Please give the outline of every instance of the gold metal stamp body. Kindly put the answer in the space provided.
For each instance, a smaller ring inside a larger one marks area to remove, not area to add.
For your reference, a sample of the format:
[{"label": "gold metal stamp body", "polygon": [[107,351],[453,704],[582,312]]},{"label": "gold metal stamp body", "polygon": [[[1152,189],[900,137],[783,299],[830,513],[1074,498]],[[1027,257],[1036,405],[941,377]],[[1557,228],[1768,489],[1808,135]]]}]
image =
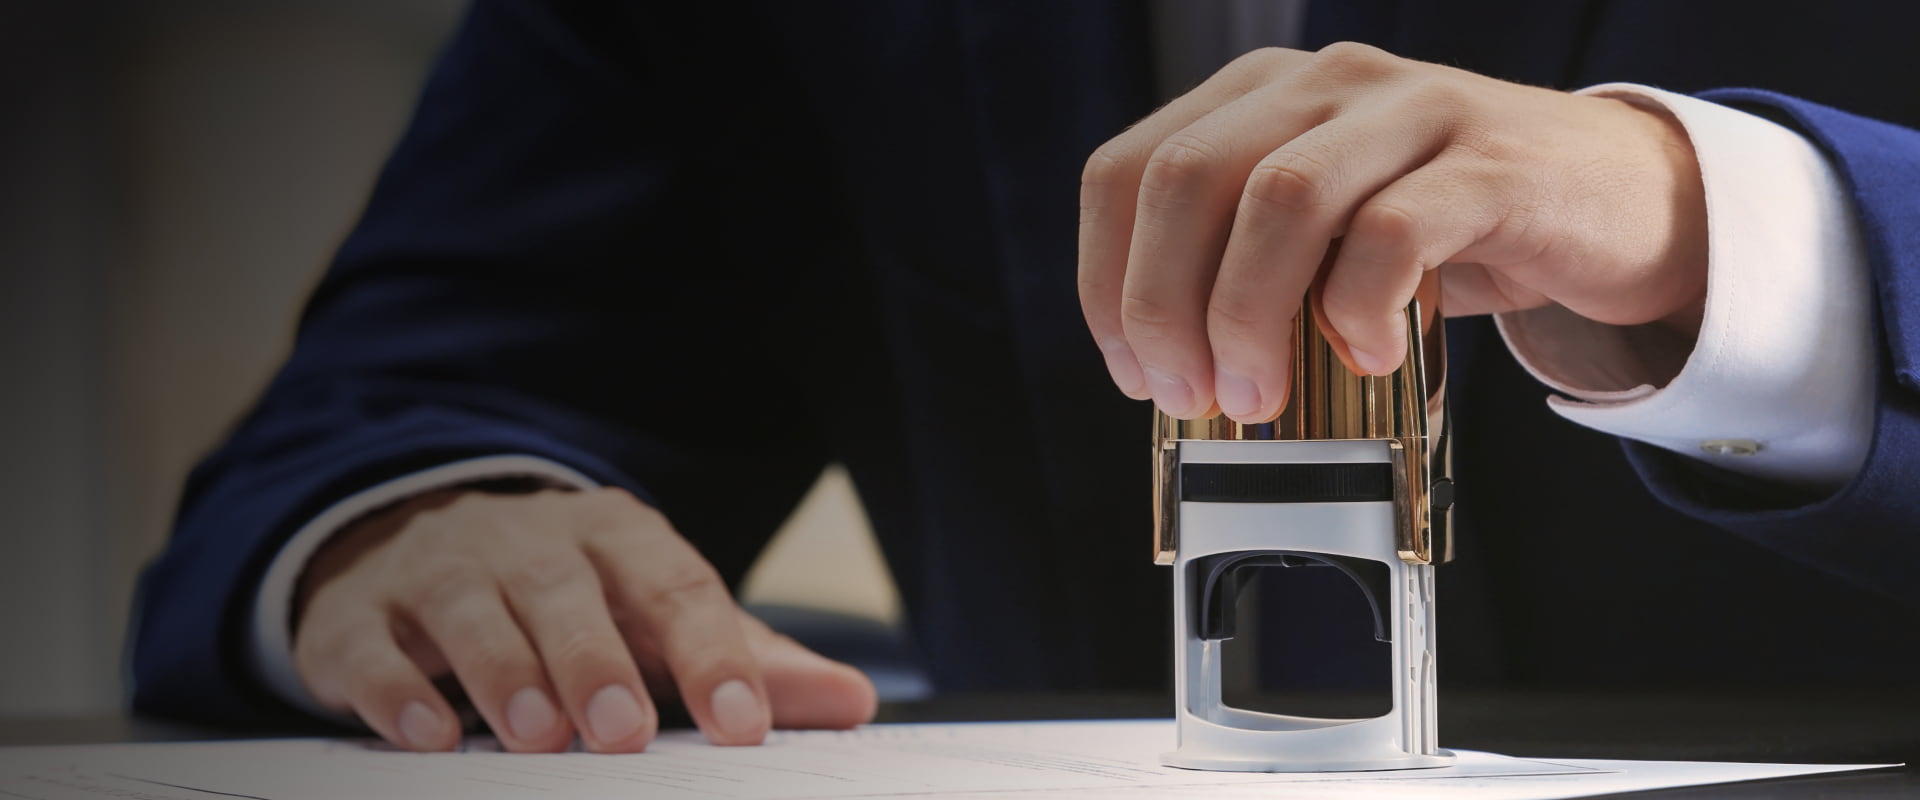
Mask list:
[{"label": "gold metal stamp body", "polygon": [[1178,547],[1178,443],[1183,440],[1240,441],[1385,440],[1393,451],[1397,516],[1396,549],[1402,560],[1419,565],[1451,560],[1451,496],[1449,431],[1445,395],[1446,351],[1436,272],[1428,272],[1407,311],[1407,358],[1397,370],[1387,376],[1361,376],[1347,369],[1318,324],[1309,299],[1294,322],[1290,388],[1280,416],[1271,422],[1245,425],[1222,416],[1183,421],[1155,411],[1153,439],[1154,465],[1155,562],[1173,565]]}]

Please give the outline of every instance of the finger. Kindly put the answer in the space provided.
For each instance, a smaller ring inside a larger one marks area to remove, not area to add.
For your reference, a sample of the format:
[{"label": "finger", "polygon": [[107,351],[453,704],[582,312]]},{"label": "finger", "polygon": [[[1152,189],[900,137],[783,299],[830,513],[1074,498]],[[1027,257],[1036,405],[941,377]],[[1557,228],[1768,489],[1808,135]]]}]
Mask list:
[{"label": "finger", "polygon": [[[1161,143],[1143,171],[1121,303],[1122,323],[1157,403],[1174,417],[1193,418],[1217,400],[1216,379],[1225,380],[1227,406],[1244,421],[1261,421],[1276,413],[1284,392],[1286,330],[1299,296],[1316,269],[1320,247],[1364,193],[1392,179],[1406,162],[1437,147],[1431,120],[1441,109],[1434,103],[1381,102],[1383,89],[1372,87],[1399,69],[1400,60],[1370,47],[1330,47],[1297,64],[1299,68],[1208,113]],[[1263,216],[1302,217],[1313,235],[1284,246],[1309,252],[1286,263],[1243,265],[1244,269],[1288,272],[1277,278],[1286,297],[1278,309],[1268,294],[1245,295],[1232,286],[1215,320],[1216,279],[1232,232],[1245,222],[1238,209],[1249,208],[1259,224]],[[1234,329],[1244,340],[1228,343],[1240,363],[1221,368],[1210,340],[1215,325]],[[1396,90],[1390,101],[1420,95],[1416,87]],[[1356,109],[1387,109],[1357,116]],[[1307,139],[1300,149],[1289,142]]]},{"label": "finger", "polygon": [[553,694],[537,655],[506,606],[491,575],[476,563],[470,568],[444,571],[433,579],[420,581],[397,602],[398,610],[412,620],[443,655],[474,706],[508,750],[516,751],[552,751],[564,748],[571,738],[571,729],[553,701]]},{"label": "finger", "polygon": [[1458,257],[1499,226],[1511,203],[1497,166],[1456,167],[1443,157],[1387,187],[1362,205],[1355,213],[1338,254],[1325,279],[1320,302],[1326,325],[1344,346],[1349,366],[1362,374],[1386,375],[1398,368],[1407,356],[1406,310],[1426,272]]},{"label": "finger", "polygon": [[455,712],[422,672],[403,652],[392,636],[388,620],[374,609],[331,615],[319,612],[319,608],[310,608],[295,644],[295,665],[309,691],[325,707],[352,711],[386,741],[405,749],[422,752],[448,751],[458,743],[461,733]]},{"label": "finger", "polygon": [[602,501],[623,509],[586,538],[589,557],[601,575],[611,602],[649,636],[662,654],[688,712],[711,742],[721,745],[747,745],[761,743],[771,726],[767,692],[757,663],[749,650],[735,616],[738,608],[715,570],[656,513],[623,493],[607,493]]},{"label": "finger", "polygon": [[1262,422],[1279,414],[1287,398],[1293,324],[1303,296],[1327,258],[1331,241],[1345,231],[1358,206],[1399,177],[1427,162],[1443,143],[1439,109],[1416,104],[1390,102],[1317,126],[1273,151],[1250,170],[1234,214],[1233,230],[1209,299],[1206,327],[1215,367],[1216,392],[1223,412],[1241,422]]},{"label": "finger", "polygon": [[[1156,402],[1170,415],[1191,419],[1216,401],[1214,351],[1209,342],[1213,322],[1209,317],[1217,278],[1242,206],[1276,199],[1257,194],[1264,184],[1252,184],[1255,194],[1249,199],[1249,175],[1266,176],[1255,168],[1276,149],[1315,128],[1329,112],[1324,103],[1304,99],[1292,81],[1285,81],[1247,94],[1173,135],[1157,149],[1142,177],[1121,308],[1122,324],[1130,344],[1139,358]],[[1271,315],[1277,318],[1242,334],[1267,337],[1254,349],[1268,356],[1285,345],[1284,336],[1276,346],[1269,335],[1290,316],[1288,308],[1272,308],[1269,297],[1234,297],[1246,302],[1226,310],[1242,321]],[[1245,418],[1261,405],[1236,372],[1228,371],[1228,402]],[[1303,274],[1283,277],[1297,294],[1312,273],[1311,264],[1259,264],[1255,270],[1296,269]],[[1328,208],[1317,204],[1321,197],[1303,197],[1316,205],[1293,209],[1326,218]],[[1291,249],[1313,250],[1314,241],[1288,240]],[[1279,380],[1272,380],[1267,397],[1279,399]],[[1331,228],[1331,220],[1320,220],[1319,228]]]},{"label": "finger", "polygon": [[498,548],[492,554],[510,610],[521,620],[567,713],[589,749],[599,752],[637,752],[645,748],[657,731],[658,716],[624,638],[612,620],[601,583],[589,559],[569,541],[565,547],[554,547],[549,539],[540,547]]},{"label": "finger", "polygon": [[1272,48],[1244,55],[1187,94],[1180,97],[1097,149],[1090,157],[1083,172],[1080,195],[1079,257],[1078,262],[1079,289],[1083,312],[1117,387],[1130,398],[1145,399],[1151,395],[1138,361],[1127,340],[1121,317],[1122,295],[1142,174],[1156,147],[1170,135],[1223,104],[1246,93],[1270,75],[1304,58],[1306,54]]},{"label": "finger", "polygon": [[788,729],[846,729],[871,721],[877,708],[877,693],[872,682],[865,674],[850,666],[819,655],[790,638],[772,631],[764,623],[742,612],[739,616],[741,625],[754,655],[762,666],[775,726]]},{"label": "finger", "polygon": [[1128,346],[1139,361],[1146,390],[1162,411],[1177,418],[1194,419],[1212,403],[1212,358],[1206,342],[1207,299],[1232,221],[1233,195],[1241,180],[1234,176],[1235,146],[1220,141],[1220,134],[1187,129],[1158,146],[1142,175],[1120,299],[1120,323]]},{"label": "finger", "polygon": [[1128,345],[1119,322],[1120,297],[1133,218],[1134,194],[1125,174],[1132,170],[1120,155],[1103,150],[1094,152],[1082,175],[1078,237],[1078,286],[1084,316],[1116,387],[1129,398],[1141,400],[1150,398],[1137,357]]}]

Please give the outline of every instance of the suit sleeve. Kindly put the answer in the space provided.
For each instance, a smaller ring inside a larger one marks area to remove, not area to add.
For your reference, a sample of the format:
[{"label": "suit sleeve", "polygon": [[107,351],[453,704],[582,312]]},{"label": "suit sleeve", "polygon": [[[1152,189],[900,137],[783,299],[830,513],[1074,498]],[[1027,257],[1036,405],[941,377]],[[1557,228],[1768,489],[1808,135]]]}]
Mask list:
[{"label": "suit sleeve", "polygon": [[1654,493],[1669,506],[1742,535],[1757,543],[1874,590],[1912,608],[1920,608],[1920,493],[1913,489],[1920,480],[1920,132],[1864,118],[1775,93],[1742,89],[1710,92],[1702,97],[1757,113],[1800,131],[1833,162],[1852,197],[1873,283],[1876,392],[1871,446],[1857,475],[1838,490],[1816,496],[1702,465],[1697,461],[1641,442],[1625,442],[1629,457]]},{"label": "suit sleeve", "polygon": [[841,292],[818,265],[843,261],[830,220],[838,218],[825,166],[792,155],[813,147],[798,93],[745,25],[690,18],[711,11],[580,3],[483,0],[475,5],[429,78],[416,113],[357,224],[306,307],[293,352],[253,410],[188,479],[169,545],[142,577],[130,645],[134,705],[139,711],[227,724],[281,724],[301,719],[249,674],[246,646],[251,600],[269,562],[296,529],[344,498],[402,475],[460,460],[512,453],[556,462],[654,504],[728,577],[735,580],[830,456],[807,407],[778,403],[816,367],[812,320]]}]

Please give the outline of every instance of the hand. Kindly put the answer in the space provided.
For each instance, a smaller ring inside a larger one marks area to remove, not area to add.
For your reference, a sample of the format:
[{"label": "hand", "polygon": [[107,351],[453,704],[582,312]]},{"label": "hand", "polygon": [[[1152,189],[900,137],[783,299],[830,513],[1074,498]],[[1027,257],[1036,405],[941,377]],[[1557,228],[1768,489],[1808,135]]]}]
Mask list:
[{"label": "hand", "polygon": [[1427,270],[1443,270],[1441,310],[1451,315],[1503,312],[1556,303],[1597,322],[1625,325],[1662,321],[1697,328],[1706,286],[1706,223],[1700,171],[1683,130],[1665,114],[1617,100],[1517,85],[1344,42],[1314,53],[1271,48],[1250,53],[1097,150],[1087,163],[1081,188],[1080,291],[1085,316],[1119,389],[1136,400],[1150,397],[1169,415],[1190,419],[1222,412],[1243,423],[1271,420],[1285,407],[1292,321],[1308,291],[1315,292],[1318,322],[1349,368],[1360,374],[1390,374],[1406,355],[1404,310]]},{"label": "hand", "polygon": [[757,745],[771,727],[844,728],[866,722],[875,710],[875,690],[862,673],[808,651],[740,610],[711,566],[658,513],[617,488],[501,496],[456,489],[427,494],[375,515],[336,536],[312,561],[299,590],[293,658],[312,696],[328,707],[352,711],[394,745],[420,751],[447,750],[461,738],[454,710],[430,680],[450,673],[508,750],[548,753],[567,748],[577,733],[589,750],[632,753],[646,748],[659,725],[654,703],[678,697],[711,742],[724,745]]}]

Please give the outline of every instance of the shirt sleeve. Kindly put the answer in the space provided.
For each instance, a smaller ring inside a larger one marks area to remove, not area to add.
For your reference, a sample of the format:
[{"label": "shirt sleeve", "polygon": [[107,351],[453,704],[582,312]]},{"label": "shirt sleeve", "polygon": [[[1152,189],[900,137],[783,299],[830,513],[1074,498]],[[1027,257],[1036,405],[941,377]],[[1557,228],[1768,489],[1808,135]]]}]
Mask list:
[{"label": "shirt sleeve", "polygon": [[271,561],[254,596],[249,653],[256,675],[278,698],[299,709],[323,718],[351,724],[352,718],[323,707],[308,693],[299,677],[292,655],[292,604],[297,583],[310,560],[331,537],[367,514],[430,491],[485,481],[510,478],[533,478],[561,488],[586,489],[600,485],[577,470],[548,459],[530,455],[498,455],[462,460],[404,475],[364,490],[335,503],[310,520],[288,539]]},{"label": "shirt sleeve", "polygon": [[1547,399],[1554,411],[1577,424],[1681,454],[1746,476],[1827,491],[1843,486],[1860,471],[1871,443],[1876,386],[1869,264],[1848,192],[1822,153],[1795,132],[1765,119],[1704,100],[1633,84],[1606,84],[1581,90],[1664,110],[1678,119],[1692,141],[1701,170],[1709,229],[1707,298],[1698,337],[1691,344],[1647,326],[1613,326],[1586,320],[1557,305],[1496,316],[1498,327],[1517,360],[1535,377],[1563,395]]}]

